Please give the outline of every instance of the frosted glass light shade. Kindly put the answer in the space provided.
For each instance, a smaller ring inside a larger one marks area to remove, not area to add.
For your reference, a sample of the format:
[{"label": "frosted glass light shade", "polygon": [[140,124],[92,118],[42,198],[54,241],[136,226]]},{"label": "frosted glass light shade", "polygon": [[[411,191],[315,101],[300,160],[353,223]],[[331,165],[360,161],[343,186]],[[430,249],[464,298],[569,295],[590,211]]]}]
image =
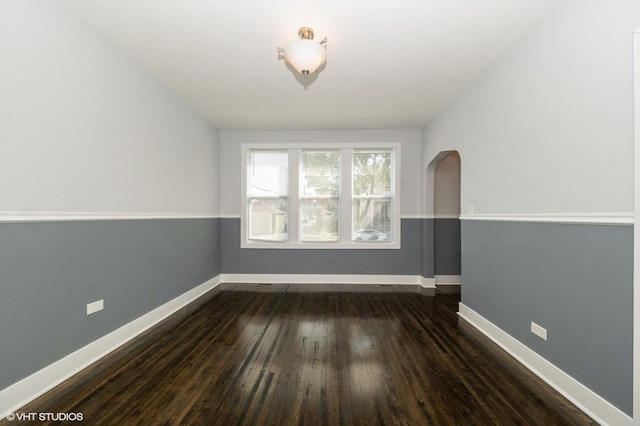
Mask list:
[{"label": "frosted glass light shade", "polygon": [[278,48],[279,55],[283,55],[286,62],[291,65],[294,69],[305,77],[312,73],[317,71],[326,61],[326,37],[319,43],[313,41],[314,33],[312,29],[308,27],[301,27],[298,33],[299,39],[291,43],[284,49]]},{"label": "frosted glass light shade", "polygon": [[303,75],[306,76],[314,72],[326,62],[326,49],[320,44],[312,40],[301,39],[293,42],[286,47],[284,51],[284,57],[286,62]]}]

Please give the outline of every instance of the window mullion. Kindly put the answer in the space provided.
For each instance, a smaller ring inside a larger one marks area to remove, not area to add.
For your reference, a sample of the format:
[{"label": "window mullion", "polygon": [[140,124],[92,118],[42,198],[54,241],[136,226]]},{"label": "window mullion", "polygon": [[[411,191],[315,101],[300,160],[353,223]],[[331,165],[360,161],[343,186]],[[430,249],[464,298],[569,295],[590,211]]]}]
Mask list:
[{"label": "window mullion", "polygon": [[350,243],[352,239],[352,195],[352,157],[353,149],[348,148],[340,149],[341,167],[340,205],[340,243]]},{"label": "window mullion", "polygon": [[288,228],[288,242],[299,242],[299,229],[300,189],[299,179],[300,173],[300,149],[288,149],[288,159],[289,163],[288,177],[289,181],[288,194],[288,198],[289,204],[287,224]]}]

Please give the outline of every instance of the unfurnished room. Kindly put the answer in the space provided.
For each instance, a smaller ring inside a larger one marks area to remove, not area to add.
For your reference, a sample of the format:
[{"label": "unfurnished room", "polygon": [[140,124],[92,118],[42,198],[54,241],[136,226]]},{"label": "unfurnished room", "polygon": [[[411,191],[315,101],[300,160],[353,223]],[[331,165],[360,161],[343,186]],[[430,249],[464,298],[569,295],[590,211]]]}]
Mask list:
[{"label": "unfurnished room", "polygon": [[634,225],[640,208],[640,2],[636,0],[469,0],[327,1],[322,2],[238,0],[1,0],[0,11],[0,424],[369,425],[640,425],[640,238]]}]

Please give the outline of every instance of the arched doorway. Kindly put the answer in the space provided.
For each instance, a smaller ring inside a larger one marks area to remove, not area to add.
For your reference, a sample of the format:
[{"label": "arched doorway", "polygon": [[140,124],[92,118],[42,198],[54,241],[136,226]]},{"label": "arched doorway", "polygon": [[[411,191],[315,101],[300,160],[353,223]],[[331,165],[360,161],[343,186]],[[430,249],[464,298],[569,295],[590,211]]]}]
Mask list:
[{"label": "arched doorway", "polygon": [[432,195],[428,193],[427,197],[433,199],[428,205],[427,215],[433,218],[433,242],[432,259],[426,259],[432,266],[432,272],[436,286],[453,290],[458,289],[462,283],[461,270],[460,201],[461,169],[461,160],[458,151],[443,151],[436,156],[429,165],[427,171],[427,188],[433,188]]}]

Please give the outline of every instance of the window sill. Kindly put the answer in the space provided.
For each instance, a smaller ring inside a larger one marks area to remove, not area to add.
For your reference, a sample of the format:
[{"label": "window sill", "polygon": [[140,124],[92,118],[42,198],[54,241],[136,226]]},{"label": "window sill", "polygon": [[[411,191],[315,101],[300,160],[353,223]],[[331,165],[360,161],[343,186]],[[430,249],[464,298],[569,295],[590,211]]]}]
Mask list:
[{"label": "window sill", "polygon": [[359,242],[337,243],[301,242],[296,243],[288,242],[254,242],[245,241],[241,243],[241,248],[246,249],[310,249],[345,250],[390,249],[400,249],[401,247],[400,241],[380,242]]}]

